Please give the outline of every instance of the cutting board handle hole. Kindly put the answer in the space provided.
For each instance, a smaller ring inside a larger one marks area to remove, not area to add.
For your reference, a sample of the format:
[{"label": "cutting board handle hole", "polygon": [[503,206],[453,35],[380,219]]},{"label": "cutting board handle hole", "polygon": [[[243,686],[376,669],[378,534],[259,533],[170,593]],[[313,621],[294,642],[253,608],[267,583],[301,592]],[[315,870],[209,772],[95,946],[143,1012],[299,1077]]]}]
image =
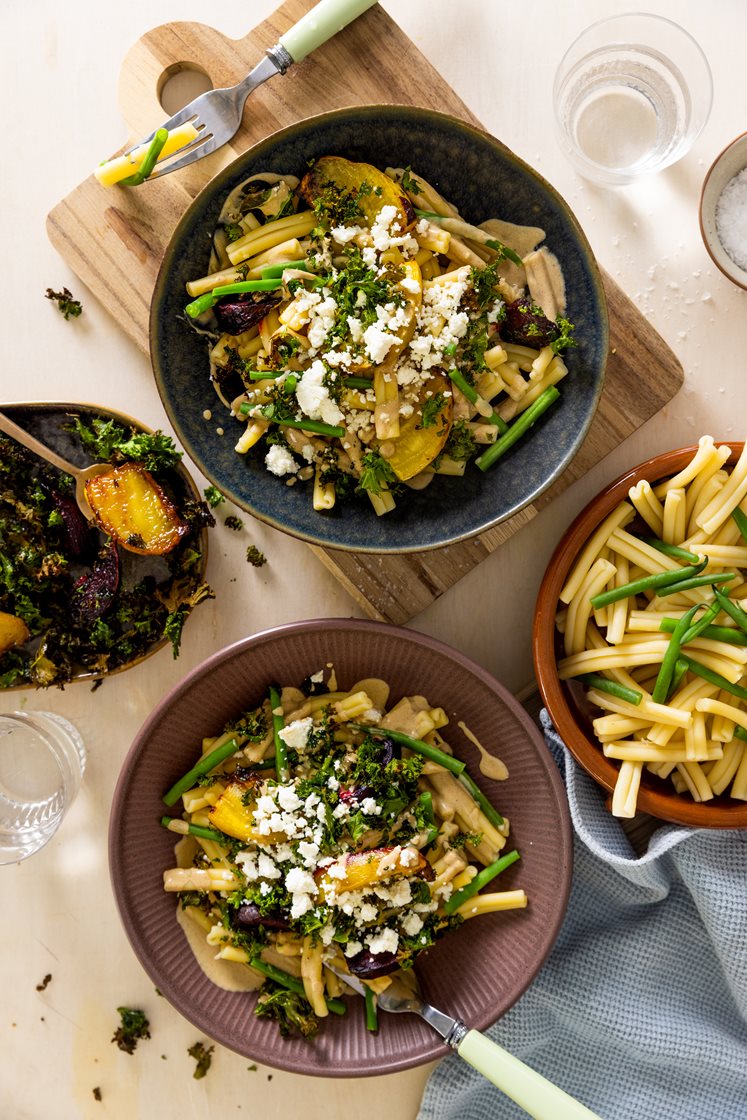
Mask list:
[{"label": "cutting board handle hole", "polygon": [[213,83],[206,72],[193,63],[176,63],[165,69],[159,80],[157,91],[160,105],[168,115],[172,116],[196,97],[214,88]]}]

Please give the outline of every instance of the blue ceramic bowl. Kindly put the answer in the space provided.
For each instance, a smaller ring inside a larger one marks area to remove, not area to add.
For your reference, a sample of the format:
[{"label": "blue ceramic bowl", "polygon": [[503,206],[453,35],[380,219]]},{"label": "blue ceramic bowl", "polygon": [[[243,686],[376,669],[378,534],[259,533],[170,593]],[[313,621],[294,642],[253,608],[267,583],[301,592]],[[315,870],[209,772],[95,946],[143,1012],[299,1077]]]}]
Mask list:
[{"label": "blue ceramic bowl", "polygon": [[[275,527],[314,544],[362,552],[400,553],[435,548],[461,541],[490,528],[521,510],[556,480],[577,452],[591,423],[601,393],[608,348],[608,319],[601,277],[588,242],[566,203],[546,181],[494,138],[455,118],[416,107],[375,106],[340,110],[305,120],[274,134],[245,153],[214,178],[194,200],[174,231],[158,276],[151,309],[151,355],[158,388],[167,413],[182,445],[203,474],[236,504]],[[323,513],[313,511],[308,485],[287,486],[266,470],[260,450],[241,456],[232,450],[241,428],[224,410],[209,380],[206,348],[185,322],[186,282],[207,272],[211,234],[227,194],[245,177],[263,171],[302,175],[311,159],[331,154],[383,166],[410,166],[423,175],[475,225],[492,217],[544,228],[547,244],[561,262],[567,288],[567,316],[576,326],[577,347],[566,352],[569,374],[561,386],[561,401],[486,475],[470,464],[463,478],[437,476],[424,491],[405,491],[393,512],[378,518],[365,496]],[[215,433],[218,424],[227,430],[223,438]],[[212,421],[204,420],[205,409],[212,411]]]}]

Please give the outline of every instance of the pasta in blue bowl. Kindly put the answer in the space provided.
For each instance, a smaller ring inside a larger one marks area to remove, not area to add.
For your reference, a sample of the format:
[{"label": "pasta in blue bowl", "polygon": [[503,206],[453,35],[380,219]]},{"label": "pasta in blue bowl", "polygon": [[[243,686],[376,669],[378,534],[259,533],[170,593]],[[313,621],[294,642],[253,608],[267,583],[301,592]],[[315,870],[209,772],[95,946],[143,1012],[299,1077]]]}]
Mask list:
[{"label": "pasta in blue bowl", "polygon": [[545,181],[492,137],[450,117],[420,109],[383,106],[339,111],[301,122],[261,142],[218,175],[192,203],[173,235],[156,284],[151,316],[151,348],[155,375],[166,410],[186,449],[205,475],[238,505],[278,528],[316,544],[359,551],[404,552],[443,546],[478,534],[521,510],[561,474],[587,434],[601,391],[608,345],[608,323],[601,279],[585,237],[566,204]]}]

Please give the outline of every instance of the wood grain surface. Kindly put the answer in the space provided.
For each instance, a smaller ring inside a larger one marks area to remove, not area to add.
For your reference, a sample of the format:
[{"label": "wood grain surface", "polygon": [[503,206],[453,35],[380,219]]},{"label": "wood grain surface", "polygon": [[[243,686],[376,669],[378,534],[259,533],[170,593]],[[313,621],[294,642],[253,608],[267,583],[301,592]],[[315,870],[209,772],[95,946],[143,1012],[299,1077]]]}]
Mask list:
[{"label": "wood grain surface", "polygon": [[[451,114],[480,127],[476,118],[386,13],[377,5],[303,62],[259,88],[249,99],[241,128],[231,142],[212,155],[138,190],[103,189],[91,175],[51,211],[48,220],[48,237],[72,269],[103,303],[129,337],[148,354],[148,315],[158,269],[173,228],[201,187],[237,155],[275,131],[305,117],[348,106],[370,104],[413,104]],[[604,391],[592,427],[578,455],[553,486],[517,515],[473,540],[438,550],[400,556],[357,554],[309,546],[371,617],[402,624],[419,613],[490,554],[669,401],[682,385],[683,371],[675,355],[610,276],[603,274],[610,314],[611,344]],[[215,88],[235,84],[309,7],[313,0],[288,0],[242,40],[232,40],[203,24],[179,23],[160,26],[141,38],[124,58],[118,95],[130,135],[120,151],[151,131],[166,115],[158,99],[169,76],[186,68],[206,72]]]}]

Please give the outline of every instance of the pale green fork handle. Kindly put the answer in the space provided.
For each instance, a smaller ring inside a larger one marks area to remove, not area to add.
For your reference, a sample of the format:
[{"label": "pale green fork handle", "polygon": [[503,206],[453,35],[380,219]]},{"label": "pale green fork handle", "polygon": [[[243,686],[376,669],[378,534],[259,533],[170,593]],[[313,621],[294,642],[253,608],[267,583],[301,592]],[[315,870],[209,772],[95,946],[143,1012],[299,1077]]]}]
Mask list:
[{"label": "pale green fork handle", "polygon": [[456,1048],[458,1055],[523,1108],[535,1120],[602,1120],[599,1116],[476,1030],[470,1030]]},{"label": "pale green fork handle", "polygon": [[320,0],[321,1],[280,38],[279,42],[297,63],[302,61],[307,55],[326,42],[373,5],[377,0]]}]

